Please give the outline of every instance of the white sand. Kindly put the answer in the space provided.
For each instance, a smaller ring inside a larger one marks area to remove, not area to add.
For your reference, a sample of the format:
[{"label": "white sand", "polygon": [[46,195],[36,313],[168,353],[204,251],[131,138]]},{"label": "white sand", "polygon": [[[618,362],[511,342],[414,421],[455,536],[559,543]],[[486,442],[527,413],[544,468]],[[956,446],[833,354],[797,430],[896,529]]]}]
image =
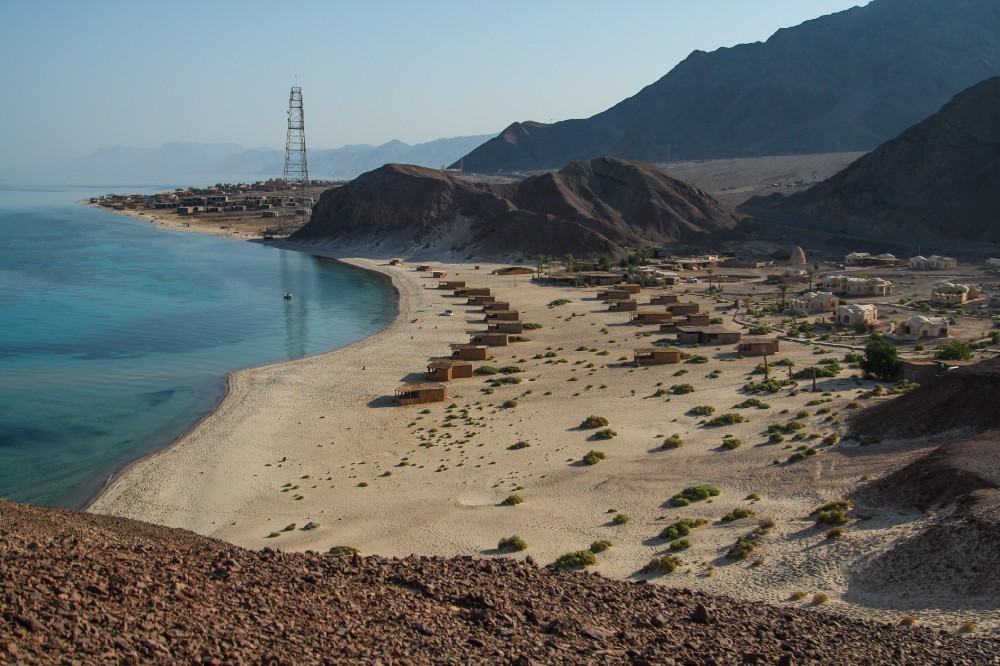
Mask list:
[{"label": "white sand", "polygon": [[[829,541],[807,516],[821,502],[842,497],[867,473],[877,475],[912,458],[913,453],[855,457],[846,447],[827,448],[803,462],[773,466],[793,453],[785,444],[767,445],[766,427],[808,409],[806,434],[833,432],[806,402],[821,395],[759,396],[771,409],[732,409],[747,396],[739,391],[760,359],[740,359],[732,346],[688,350],[711,358],[710,363],[635,368],[618,360],[660,338],[656,327],[628,326],[628,313],[609,313],[591,290],[532,285],[529,276],[499,277],[469,265],[433,264],[470,286],[483,285],[543,328],[524,332],[532,340],[494,349],[494,365],[520,365],[522,383],[483,394],[488,377],[450,381],[448,401],[428,406],[395,407],[387,399],[402,380],[420,378],[430,357],[449,355],[449,344],[467,342],[469,331],[485,330],[480,311],[436,288],[437,281],[409,264],[391,268],[385,260],[350,259],[348,263],[389,274],[399,292],[400,317],[385,331],[323,356],[233,373],[229,394],[217,410],[171,447],[134,465],[91,506],[90,511],[119,515],[187,529],[247,547],[323,551],[335,545],[351,545],[368,554],[494,555],[498,539],[517,534],[530,544],[525,552],[541,564],[605,538],[615,546],[598,556],[597,572],[616,577],[632,577],[652,556],[669,552],[657,533],[680,516],[707,517],[713,522],[691,533],[692,548],[678,554],[685,566],[657,582],[746,598],[806,606],[808,600],[788,601],[792,592],[824,592],[832,598],[823,608],[891,621],[911,613],[922,622],[950,629],[971,618],[983,629],[1000,627],[1000,613],[989,602],[963,611],[940,611],[934,599],[871,599],[848,591],[851,572],[865,557],[922,526],[921,516],[890,513],[847,527],[844,538]],[[721,557],[738,536],[753,531],[761,515],[778,521],[751,559],[734,561]],[[822,404],[837,413],[864,387],[846,369],[838,379],[819,382],[834,401]],[[693,405],[712,405],[718,414],[736,411],[750,421],[730,427],[706,428],[687,412]],[[674,493],[697,483],[713,483],[721,496],[680,509],[665,504]],[[609,441],[591,441],[579,424],[590,413],[607,417],[618,436]],[[781,355],[805,367],[819,358],[808,345],[784,343]],[[691,286],[703,308],[738,328],[718,304],[704,296],[704,283]],[[718,519],[738,506],[751,507],[758,516],[723,525]],[[691,383],[697,390],[691,394],[654,396],[655,391],[680,383]],[[683,436],[681,449],[660,451],[658,434]],[[579,462],[590,449],[605,451],[608,459],[590,467]],[[742,438],[743,446],[730,452],[719,447],[724,434]],[[611,508],[632,516],[626,525],[613,526]],[[525,502],[517,506],[498,506],[515,491]],[[519,439],[530,442],[530,448],[509,450]],[[547,307],[556,298],[571,298],[570,304]],[[517,399],[518,407],[497,409],[507,399]],[[751,492],[762,496],[756,503],[744,500]],[[468,409],[468,418],[445,419]],[[449,307],[456,316],[440,316]]]}]

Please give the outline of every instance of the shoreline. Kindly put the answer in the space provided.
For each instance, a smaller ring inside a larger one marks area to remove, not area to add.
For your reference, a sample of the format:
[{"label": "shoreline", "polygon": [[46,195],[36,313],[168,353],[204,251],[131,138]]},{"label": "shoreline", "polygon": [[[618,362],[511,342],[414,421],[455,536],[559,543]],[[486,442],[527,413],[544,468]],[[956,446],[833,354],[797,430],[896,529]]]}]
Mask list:
[{"label": "shoreline", "polygon": [[[231,389],[216,410],[177,442],[128,468],[88,509],[191,530],[245,547],[323,551],[344,544],[387,557],[410,555],[532,556],[540,564],[603,539],[615,545],[598,557],[597,573],[632,580],[652,556],[672,552],[656,534],[679,517],[707,517],[711,524],[691,532],[692,547],[679,553],[683,569],[655,580],[661,584],[781,605],[810,606],[797,592],[830,594],[831,602],[816,608],[891,623],[910,613],[925,625],[948,629],[972,618],[985,632],[1000,629],[1000,614],[991,598],[954,599],[917,593],[902,595],[869,593],[851,583],[866,559],[927,528],[934,519],[919,512],[880,511],[836,540],[826,539],[809,515],[819,504],[844,497],[865,478],[889,473],[927,450],[887,442],[876,460],[851,445],[824,447],[808,461],[775,465],[771,459],[788,457],[791,442],[770,445],[761,433],[768,423],[793,417],[815,394],[764,396],[770,409],[738,410],[748,421],[712,429],[689,410],[709,403],[722,414],[747,396],[740,391],[759,359],[737,357],[728,346],[686,350],[709,358],[707,363],[633,367],[630,350],[656,340],[595,298],[596,290],[540,286],[529,280],[489,275],[492,266],[425,261],[472,286],[484,284],[541,329],[525,331],[528,341],[491,349],[493,366],[520,366],[520,383],[490,387],[482,376],[448,382],[446,402],[405,407],[388,406],[391,393],[401,382],[421,378],[428,357],[448,355],[448,343],[464,342],[468,330],[482,330],[481,311],[425,283],[428,273],[311,246],[289,246],[388,275],[399,298],[397,319],[378,333],[322,355],[233,372]],[[756,525],[757,517],[772,518],[777,525],[761,538],[760,565],[719,555]],[[837,411],[874,383],[853,379],[849,371],[821,383],[825,406]],[[712,482],[722,495],[679,510],[668,505],[670,496],[689,485]],[[589,413],[607,417],[618,436],[602,442],[578,425]],[[709,312],[727,315],[700,284],[674,288]],[[810,345],[783,343],[780,356],[810,366],[819,352]],[[497,540],[514,534],[524,538],[529,549],[514,555],[496,548]],[[828,433],[823,411],[807,407],[807,432]],[[580,458],[590,449],[604,450],[607,460],[584,466]],[[727,522],[721,519],[736,508],[750,508],[758,516]],[[674,432],[683,437],[683,447],[667,451],[659,445]],[[746,443],[733,451],[719,445],[727,433]],[[690,396],[665,391],[678,382],[692,384]],[[525,499],[519,506],[500,506],[513,493]],[[615,524],[611,510],[631,516],[627,524]]]}]

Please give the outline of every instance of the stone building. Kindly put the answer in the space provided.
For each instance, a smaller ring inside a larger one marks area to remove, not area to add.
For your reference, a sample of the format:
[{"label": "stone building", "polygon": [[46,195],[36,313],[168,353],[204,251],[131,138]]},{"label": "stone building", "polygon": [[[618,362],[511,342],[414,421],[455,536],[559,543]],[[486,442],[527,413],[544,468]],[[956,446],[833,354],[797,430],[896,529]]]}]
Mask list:
[{"label": "stone building", "polygon": [[887,296],[893,293],[893,283],[881,278],[850,277],[842,275],[835,275],[824,278],[821,282],[821,288],[837,293],[851,295],[868,295]]},{"label": "stone building", "polygon": [[853,326],[868,326],[877,323],[878,315],[876,306],[872,304],[852,304],[839,306],[836,311],[836,319],[837,323]]},{"label": "stone building", "polygon": [[931,292],[931,302],[950,304],[961,304],[971,300],[976,300],[982,295],[979,287],[949,282],[945,282],[934,285]]},{"label": "stone building", "polygon": [[808,292],[800,296],[789,299],[789,309],[794,312],[804,314],[815,314],[827,312],[833,312],[837,309],[839,302],[839,298],[830,292]]},{"label": "stone building", "polygon": [[903,327],[903,332],[907,335],[917,338],[948,337],[949,333],[949,322],[947,318],[943,317],[928,317],[919,315],[911,318]]}]

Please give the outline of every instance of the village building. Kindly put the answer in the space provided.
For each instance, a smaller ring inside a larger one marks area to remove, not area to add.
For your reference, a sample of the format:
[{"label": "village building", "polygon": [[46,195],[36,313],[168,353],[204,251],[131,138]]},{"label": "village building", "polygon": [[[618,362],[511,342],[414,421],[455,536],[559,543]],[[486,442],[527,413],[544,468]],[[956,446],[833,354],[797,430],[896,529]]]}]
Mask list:
[{"label": "village building", "polygon": [[979,287],[949,282],[944,282],[933,286],[931,292],[931,302],[947,304],[961,304],[971,300],[976,300],[982,295]]},{"label": "village building", "polygon": [[821,288],[836,293],[851,295],[871,295],[885,296],[893,294],[893,284],[881,278],[850,277],[842,275],[835,275],[824,278],[821,283]]},{"label": "village building", "polygon": [[504,301],[483,302],[482,309],[485,312],[510,310],[510,302]]},{"label": "village building", "polygon": [[669,293],[671,294],[657,294],[652,296],[649,302],[649,305],[667,305],[679,302],[679,296],[676,294]]},{"label": "village building", "polygon": [[491,295],[486,296],[473,296],[468,299],[467,305],[478,306],[484,306],[484,305],[496,302],[496,297]]},{"label": "village building", "polygon": [[534,274],[534,270],[532,268],[521,266],[517,266],[515,267],[509,267],[499,268],[492,271],[493,274],[502,275],[530,275]]},{"label": "village building", "polygon": [[616,288],[619,290],[624,291],[631,295],[637,294],[641,292],[642,287],[638,284],[626,283],[621,283],[623,284],[618,284]]},{"label": "village building", "polygon": [[456,359],[484,361],[488,359],[489,350],[487,345],[461,344],[451,345],[452,350],[452,358]]},{"label": "village building", "polygon": [[742,356],[758,356],[773,355],[779,351],[779,340],[776,338],[758,339],[744,340],[738,343],[737,348],[738,353]]},{"label": "village building", "polygon": [[804,314],[814,314],[828,312],[834,312],[837,308],[839,304],[839,298],[831,292],[815,292],[813,291],[794,298],[789,299],[789,308],[792,312]]},{"label": "village building", "polygon": [[449,381],[453,379],[465,378],[469,378],[473,376],[473,367],[471,362],[464,360],[450,359],[435,359],[429,362],[427,370],[427,379],[434,381]]},{"label": "village building", "polygon": [[682,359],[682,354],[681,350],[675,347],[647,347],[647,348],[635,348],[633,362],[638,365],[678,364]]},{"label": "village building", "polygon": [[604,286],[616,284],[623,281],[623,275],[616,273],[599,271],[579,272],[553,271],[535,279],[544,283],[573,286],[577,285],[598,286]]},{"label": "village building", "polygon": [[783,273],[777,274],[771,274],[767,275],[766,282],[773,284],[804,284],[810,281],[809,275],[806,270],[794,268],[788,268]]},{"label": "village building", "polygon": [[616,300],[609,302],[608,311],[613,312],[635,311],[638,307],[638,302],[631,299],[625,300]]},{"label": "village building", "polygon": [[699,304],[694,302],[686,302],[682,303],[674,303],[666,306],[667,311],[674,315],[681,315],[698,313],[700,309]]},{"label": "village building", "polygon": [[836,310],[836,323],[859,327],[863,326],[866,327],[877,323],[878,315],[876,306],[872,304],[852,304],[848,305],[841,305]]},{"label": "village building", "polygon": [[664,322],[668,322],[673,320],[673,314],[665,311],[636,311],[630,313],[630,323],[639,325],[654,324],[660,324]]},{"label": "village building", "polygon": [[462,289],[466,287],[466,281],[440,281],[438,285],[438,289],[443,290],[455,290]]},{"label": "village building", "polygon": [[922,315],[918,315],[911,318],[904,324],[902,332],[906,335],[916,338],[925,338],[948,337],[949,333],[949,320],[944,317],[927,317]]},{"label": "village building", "polygon": [[418,265],[415,270],[419,272],[430,272],[431,270],[431,266],[429,265]]},{"label": "village building", "polygon": [[868,261],[874,257],[866,252],[851,252],[844,257],[844,264],[847,266],[863,266],[870,265]]},{"label": "village building", "polygon": [[390,265],[395,266],[402,265],[403,261],[402,259],[398,258],[392,258],[389,263]]},{"label": "village building", "polygon": [[847,266],[890,266],[899,265],[906,262],[898,259],[894,255],[887,253],[876,255],[872,255],[866,252],[852,252],[845,256],[844,263]]},{"label": "village building", "polygon": [[440,279],[446,277],[447,273],[443,271],[433,271],[432,273],[432,277],[436,279]]},{"label": "village building", "polygon": [[659,332],[664,333],[676,333],[679,326],[698,327],[705,327],[710,325],[710,315],[707,313],[693,313],[685,316],[685,317],[668,322],[660,324]]},{"label": "village building", "polygon": [[931,255],[929,258],[918,255],[909,259],[909,265],[911,269],[920,270],[945,270],[957,268],[957,260],[953,258],[937,255]]},{"label": "village building", "polygon": [[516,310],[490,310],[485,312],[485,318],[487,322],[494,321],[518,321],[520,318],[520,313]]},{"label": "village building", "polygon": [[487,331],[482,333],[475,333],[470,336],[470,345],[484,345],[489,347],[508,346],[509,344],[508,334],[504,333]]},{"label": "village building", "polygon": [[488,324],[487,329],[490,332],[499,332],[511,334],[519,334],[523,332],[523,322],[519,321],[496,321]]},{"label": "village building", "polygon": [[686,326],[678,326],[676,331],[678,344],[693,344],[718,346],[725,344],[736,344],[740,342],[741,336],[740,331],[731,331],[719,326],[698,327]]},{"label": "village building", "polygon": [[622,300],[631,299],[632,293],[622,289],[615,288],[610,290],[601,291],[597,293],[597,298],[601,300]]},{"label": "village building", "polygon": [[492,294],[490,288],[482,287],[464,287],[454,290],[453,295],[457,297],[465,297],[467,298],[475,296],[488,296]]},{"label": "village building", "polygon": [[398,404],[403,406],[438,402],[442,402],[447,399],[447,394],[446,387],[441,384],[422,382],[410,382],[404,384],[395,391],[395,399]]}]

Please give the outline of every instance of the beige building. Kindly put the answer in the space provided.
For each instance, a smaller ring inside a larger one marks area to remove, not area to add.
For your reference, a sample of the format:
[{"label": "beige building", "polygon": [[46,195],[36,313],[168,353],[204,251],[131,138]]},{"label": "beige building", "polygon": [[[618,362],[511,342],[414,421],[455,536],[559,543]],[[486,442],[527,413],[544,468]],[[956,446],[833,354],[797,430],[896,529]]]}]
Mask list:
[{"label": "beige building", "polygon": [[918,255],[910,258],[909,263],[911,269],[920,270],[940,270],[953,269],[957,267],[957,260],[953,258],[937,255],[931,255],[929,258]]},{"label": "beige building", "polygon": [[852,304],[839,306],[836,311],[836,319],[837,323],[853,326],[868,326],[877,322],[878,316],[876,305],[871,304]]},{"label": "beige building", "polygon": [[903,332],[907,335],[916,338],[949,337],[949,322],[947,318],[943,317],[928,317],[919,315],[911,318],[903,327]]},{"label": "beige building", "polygon": [[789,300],[789,309],[794,312],[805,314],[814,314],[828,312],[834,312],[837,308],[839,304],[839,298],[830,292],[807,292],[807,293]]},{"label": "beige building", "polygon": [[820,286],[824,289],[836,293],[851,295],[871,295],[885,296],[893,294],[893,284],[881,278],[850,277],[842,275],[837,275],[824,278]]},{"label": "beige building", "polygon": [[976,300],[982,295],[979,287],[949,282],[945,282],[934,285],[931,292],[931,302],[950,304],[961,304],[971,300]]}]

